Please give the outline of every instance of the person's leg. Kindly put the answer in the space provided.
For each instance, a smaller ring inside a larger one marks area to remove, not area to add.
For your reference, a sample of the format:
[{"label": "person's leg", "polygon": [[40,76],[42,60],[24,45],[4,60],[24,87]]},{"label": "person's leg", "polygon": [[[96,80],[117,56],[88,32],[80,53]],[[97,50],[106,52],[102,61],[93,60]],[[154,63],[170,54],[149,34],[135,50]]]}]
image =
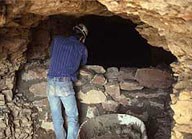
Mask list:
[{"label": "person's leg", "polygon": [[67,131],[67,139],[77,139],[78,129],[79,131],[78,115],[78,111],[76,101],[76,99],[74,95],[68,95],[70,96],[62,97],[62,96],[60,97],[64,106],[66,115],[67,115],[68,130]]},{"label": "person's leg", "polygon": [[54,128],[55,133],[56,137],[56,139],[65,139],[66,135],[66,133],[63,126],[64,122],[62,115],[61,104],[60,98],[57,96],[48,96],[48,98],[50,106],[52,117]]},{"label": "person's leg", "polygon": [[54,80],[48,78],[47,94],[50,107],[52,116],[53,124],[56,137],[56,139],[65,139],[66,137],[66,133],[63,126],[64,122],[62,115],[61,104],[62,104],[60,99],[57,95],[56,97],[56,86],[55,81],[52,81]]}]

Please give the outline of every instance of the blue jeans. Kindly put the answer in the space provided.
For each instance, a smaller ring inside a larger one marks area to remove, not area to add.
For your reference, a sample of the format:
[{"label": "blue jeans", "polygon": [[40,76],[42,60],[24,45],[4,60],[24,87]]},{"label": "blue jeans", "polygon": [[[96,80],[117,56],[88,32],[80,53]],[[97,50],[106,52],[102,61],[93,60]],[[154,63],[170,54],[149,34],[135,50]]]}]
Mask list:
[{"label": "blue jeans", "polygon": [[[56,139],[77,139],[78,129],[79,131],[78,115],[78,111],[76,101],[75,94],[71,80],[68,78],[61,78],[56,77],[52,78],[48,78],[48,82],[47,91],[48,99],[51,111],[54,128]],[[64,119],[62,115],[62,105],[64,106],[66,117],[67,115],[67,134],[66,136],[66,132],[63,126],[64,124]]]}]

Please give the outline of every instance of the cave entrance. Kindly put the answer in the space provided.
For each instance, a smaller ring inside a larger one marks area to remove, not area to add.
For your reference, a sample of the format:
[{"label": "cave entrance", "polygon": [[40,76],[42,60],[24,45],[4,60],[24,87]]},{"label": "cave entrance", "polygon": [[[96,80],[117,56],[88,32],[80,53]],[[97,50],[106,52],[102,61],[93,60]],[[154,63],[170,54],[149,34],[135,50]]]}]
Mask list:
[{"label": "cave entrance", "polygon": [[[46,99],[46,73],[50,57],[49,56],[49,47],[51,39],[54,35],[61,35],[68,36],[73,26],[80,22],[85,24],[88,27],[89,35],[85,43],[88,49],[89,55],[87,68],[88,72],[81,70],[79,81],[74,85],[79,99],[80,120],[81,124],[85,119],[100,115],[114,113],[129,114],[138,117],[145,122],[149,139],[160,138],[170,138],[171,132],[171,126],[172,120],[170,115],[169,96],[172,90],[172,78],[169,64],[175,61],[176,59],[171,53],[160,48],[150,46],[145,39],[141,37],[135,29],[138,26],[131,21],[117,16],[106,17],[91,15],[80,17],[58,15],[54,15],[43,21],[36,27],[31,29],[31,41],[28,46],[27,55],[28,62],[23,70],[19,73],[18,86],[18,91],[22,93],[28,100],[33,102],[33,103],[40,115],[36,118],[39,122],[35,130],[40,138],[48,138],[52,139],[53,136],[48,135],[48,132],[44,132],[50,129],[51,121],[50,112],[48,108],[48,103]],[[40,133],[39,126],[45,134]]]},{"label": "cave entrance", "polygon": [[166,51],[161,48],[154,47],[148,44],[147,42],[135,29],[137,25],[132,22],[132,21],[124,19],[118,16],[114,16],[106,17],[100,16],[91,15],[80,18],[80,22],[84,23],[88,27],[89,35],[85,43],[88,48],[89,52],[88,64],[103,65],[101,66],[108,67],[114,66],[117,67],[143,67],[156,66],[159,64],[165,64],[169,65],[171,63],[176,60],[175,56],[170,53],[171,52]]}]

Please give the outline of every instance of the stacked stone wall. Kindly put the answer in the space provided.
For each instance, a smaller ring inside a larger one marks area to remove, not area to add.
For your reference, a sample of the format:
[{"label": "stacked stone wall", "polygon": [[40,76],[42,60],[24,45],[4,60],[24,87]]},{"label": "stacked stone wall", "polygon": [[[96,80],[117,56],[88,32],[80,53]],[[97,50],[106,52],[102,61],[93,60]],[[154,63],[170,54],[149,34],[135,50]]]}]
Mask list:
[{"label": "stacked stone wall", "polygon": [[[78,77],[78,81],[74,82],[74,88],[76,93],[78,104],[80,116],[80,123],[90,118],[100,115],[114,113],[120,113],[129,114],[137,117],[144,121],[146,125],[148,131],[148,135],[152,138],[164,137],[166,139],[170,138],[171,132],[172,116],[171,110],[169,106],[169,94],[172,93],[172,88],[173,78],[171,74],[167,69],[151,68],[124,68],[110,67],[105,70],[102,66],[94,65],[88,65],[81,68]],[[48,102],[46,96],[46,87],[47,83],[46,79],[48,62],[41,63],[39,62],[33,62],[35,63],[26,64],[24,69],[19,73],[18,90],[19,94],[26,98],[36,110],[36,125],[34,128],[35,132],[39,128],[49,131],[53,130],[50,111]]]}]

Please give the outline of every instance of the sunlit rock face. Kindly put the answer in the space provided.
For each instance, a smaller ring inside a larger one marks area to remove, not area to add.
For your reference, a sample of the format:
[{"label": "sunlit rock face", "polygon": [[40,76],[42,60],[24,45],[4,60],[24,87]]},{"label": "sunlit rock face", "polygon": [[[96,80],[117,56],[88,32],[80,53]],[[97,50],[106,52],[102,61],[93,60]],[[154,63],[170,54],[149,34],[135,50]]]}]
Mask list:
[{"label": "sunlit rock face", "polygon": [[[144,38],[146,38],[151,45],[158,47],[162,47],[166,50],[172,52],[177,57],[178,61],[172,64],[171,64],[174,75],[177,79],[177,83],[174,84],[173,93],[171,96],[172,100],[172,108],[175,114],[174,118],[175,120],[175,124],[172,137],[174,139],[190,138],[192,133],[191,108],[190,104],[191,100],[192,70],[192,3],[190,0],[178,1],[180,0],[159,0],[157,1],[151,0],[81,0],[29,0],[4,0],[0,2],[0,57],[0,74],[1,78],[0,83],[0,93],[5,92],[15,92],[14,87],[16,84],[15,75],[21,64],[26,62],[26,56],[25,52],[27,49],[27,45],[30,41],[31,34],[29,29],[38,25],[41,20],[45,20],[50,15],[60,14],[80,16],[87,14],[92,14],[108,16],[114,14],[118,15],[126,19],[130,19],[137,24],[136,28]],[[183,100],[182,96],[186,96]],[[181,109],[185,106],[185,110]],[[46,38],[46,35],[42,36]],[[35,57],[40,56],[38,55],[34,56]]]}]

